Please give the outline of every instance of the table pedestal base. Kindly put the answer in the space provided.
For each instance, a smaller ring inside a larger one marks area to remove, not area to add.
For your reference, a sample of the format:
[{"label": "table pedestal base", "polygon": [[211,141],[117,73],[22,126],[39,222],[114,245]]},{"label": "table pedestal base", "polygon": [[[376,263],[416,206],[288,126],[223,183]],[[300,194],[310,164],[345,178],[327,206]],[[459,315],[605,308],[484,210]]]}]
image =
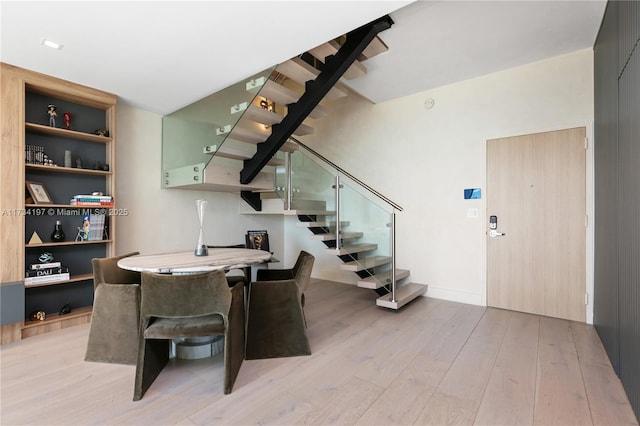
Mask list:
[{"label": "table pedestal base", "polygon": [[175,354],[178,359],[201,359],[213,356],[223,352],[224,348],[224,336],[214,336],[212,337],[203,337],[183,339],[177,339],[174,341],[175,345]]}]

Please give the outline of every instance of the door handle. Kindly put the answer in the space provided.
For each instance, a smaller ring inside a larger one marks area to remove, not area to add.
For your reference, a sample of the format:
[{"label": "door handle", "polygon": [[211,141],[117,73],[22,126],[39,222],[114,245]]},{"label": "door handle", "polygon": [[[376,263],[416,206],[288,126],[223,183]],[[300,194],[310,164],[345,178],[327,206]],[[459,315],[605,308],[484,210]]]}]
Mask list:
[{"label": "door handle", "polygon": [[503,236],[507,234],[506,233],[502,233],[495,230],[490,230],[489,235],[490,237],[494,238],[499,236]]}]

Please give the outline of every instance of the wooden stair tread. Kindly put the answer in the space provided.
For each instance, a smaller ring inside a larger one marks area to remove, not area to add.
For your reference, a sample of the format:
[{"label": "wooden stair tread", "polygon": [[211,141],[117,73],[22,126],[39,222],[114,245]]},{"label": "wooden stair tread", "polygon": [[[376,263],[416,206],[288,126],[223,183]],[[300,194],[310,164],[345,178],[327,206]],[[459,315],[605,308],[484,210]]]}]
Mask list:
[{"label": "wooden stair tread", "polygon": [[[225,144],[218,148],[216,145],[205,147],[205,153],[225,158],[233,159],[238,160],[244,160],[252,158],[254,154],[250,152],[240,149],[229,147]],[[286,161],[273,157],[267,164],[272,166],[279,165],[284,165]]]},{"label": "wooden stair tread", "polygon": [[[286,105],[296,103],[302,95],[271,80],[267,80],[258,94],[260,96],[270,100],[277,104]],[[327,108],[319,105],[308,115],[310,118],[317,119],[322,118],[327,116],[329,112]]]},{"label": "wooden stair tread", "polygon": [[403,306],[425,293],[428,289],[428,285],[413,283],[410,283],[403,285],[396,288],[396,301],[391,301],[391,293],[379,297],[376,301],[376,305],[392,309],[399,309]]},{"label": "wooden stair tread", "polygon": [[291,210],[287,213],[291,215],[302,216],[331,216],[335,215],[335,211],[322,210],[302,209],[297,209],[295,210]]},{"label": "wooden stair tread", "polygon": [[[267,129],[257,124],[253,126],[248,127],[237,125],[232,129],[228,137],[234,140],[242,142],[255,144],[264,142],[271,133],[269,129]],[[288,141],[278,150],[286,152],[290,152],[298,150],[298,145]]]},{"label": "wooden stair tread", "polygon": [[275,173],[271,172],[261,171],[251,183],[246,185],[240,184],[239,179],[241,168],[211,163],[205,169],[204,178],[204,182],[194,185],[194,188],[201,189],[205,189],[223,192],[239,192],[245,190],[255,191],[264,190],[274,190],[274,185]]},{"label": "wooden stair tread", "polygon": [[[246,110],[242,118],[245,119],[269,126],[280,123],[284,118],[284,116],[274,112],[266,110],[258,106],[251,104]],[[313,128],[305,124],[301,124],[293,133],[294,135],[301,136],[308,135],[313,133]]]},{"label": "wooden stair tread", "polygon": [[371,268],[388,264],[392,261],[391,257],[385,256],[374,256],[370,257],[366,257],[361,260],[357,260],[343,263],[340,267],[340,269],[349,271],[356,272]]},{"label": "wooden stair tread", "polygon": [[[297,225],[300,226],[309,228],[314,227],[318,227],[335,228],[337,222],[333,221],[317,221],[315,222],[297,222]],[[350,225],[350,221],[341,221],[340,223],[341,227],[345,227]]]},{"label": "wooden stair tread", "polygon": [[345,255],[375,250],[378,246],[375,244],[361,243],[363,244],[357,244],[346,246],[344,246],[338,250],[334,248],[329,248],[325,252],[337,255]]},{"label": "wooden stair tread", "polygon": [[[388,270],[360,280],[359,279],[357,283],[358,287],[366,288],[371,289],[376,289],[382,287],[386,285],[391,284],[391,272],[392,271]],[[400,269],[396,269],[396,282],[403,279],[409,277],[410,271],[408,270]]]},{"label": "wooden stair tread", "polygon": [[[312,239],[323,241],[333,241],[336,239],[335,233],[323,233],[319,234],[315,234],[311,235]],[[361,238],[363,236],[363,232],[340,232],[340,238],[344,240],[351,239]]]},{"label": "wooden stair tread", "polygon": [[[314,80],[318,76],[320,72],[299,58],[293,58],[276,66],[276,71],[286,76],[304,86],[307,81]],[[324,98],[331,100],[339,99],[348,95],[347,91],[335,85],[327,94]]]},{"label": "wooden stair tread", "polygon": [[272,80],[268,80],[262,87],[258,94],[259,95],[271,100],[277,104],[286,105],[294,103],[298,101],[301,95],[298,93],[275,82]]},{"label": "wooden stair tread", "polygon": [[366,60],[385,52],[389,50],[388,46],[377,36],[376,36],[368,46],[363,50],[362,55]]},{"label": "wooden stair tread", "polygon": [[[333,40],[320,45],[308,51],[312,55],[321,62],[324,63],[327,56],[334,55],[339,51],[340,45]],[[356,59],[343,75],[344,79],[350,80],[364,76],[368,73],[366,67],[359,61]]]}]

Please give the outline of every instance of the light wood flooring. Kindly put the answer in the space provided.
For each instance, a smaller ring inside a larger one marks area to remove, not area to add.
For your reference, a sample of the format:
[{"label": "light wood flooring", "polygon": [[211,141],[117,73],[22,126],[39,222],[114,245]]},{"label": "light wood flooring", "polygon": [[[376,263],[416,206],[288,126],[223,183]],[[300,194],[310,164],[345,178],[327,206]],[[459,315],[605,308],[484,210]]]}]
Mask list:
[{"label": "light wood flooring", "polygon": [[174,360],[165,368],[141,401],[132,402],[135,367],[83,362],[89,325],[81,325],[5,345],[0,348],[0,425],[35,424],[39,425],[104,424],[158,425],[349,424],[368,425],[451,424],[522,425],[541,424],[617,425],[638,424],[593,327],[567,321],[420,297],[397,313],[374,306],[375,292],[342,284],[313,280],[307,295],[308,334],[314,355],[305,357],[244,361],[232,394],[222,394],[222,356],[196,361]]}]

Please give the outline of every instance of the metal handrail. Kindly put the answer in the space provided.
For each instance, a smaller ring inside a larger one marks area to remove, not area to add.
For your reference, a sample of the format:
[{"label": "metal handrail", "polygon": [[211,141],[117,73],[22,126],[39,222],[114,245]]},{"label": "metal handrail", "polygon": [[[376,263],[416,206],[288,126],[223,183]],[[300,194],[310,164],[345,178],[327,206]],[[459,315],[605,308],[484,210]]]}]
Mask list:
[{"label": "metal handrail", "polygon": [[300,146],[324,162],[329,165],[343,175],[346,176],[371,193],[383,201],[391,206],[395,209],[399,211],[403,211],[402,207],[366,184],[359,179],[355,177],[326,158],[314,150],[298,140],[294,137],[289,137],[289,139],[293,141]]}]

